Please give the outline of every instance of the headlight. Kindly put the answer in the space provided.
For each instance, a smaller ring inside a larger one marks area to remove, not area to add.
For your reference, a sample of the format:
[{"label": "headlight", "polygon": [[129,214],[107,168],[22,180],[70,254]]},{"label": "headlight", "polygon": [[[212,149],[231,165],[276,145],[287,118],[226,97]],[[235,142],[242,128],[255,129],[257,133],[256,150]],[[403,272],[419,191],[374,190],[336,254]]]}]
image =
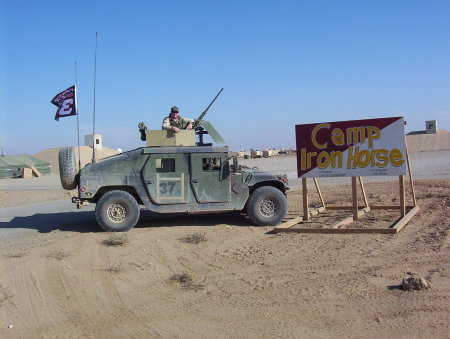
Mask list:
[{"label": "headlight", "polygon": [[283,182],[283,183],[288,184],[288,179],[286,175],[281,175],[277,176],[277,179]]}]

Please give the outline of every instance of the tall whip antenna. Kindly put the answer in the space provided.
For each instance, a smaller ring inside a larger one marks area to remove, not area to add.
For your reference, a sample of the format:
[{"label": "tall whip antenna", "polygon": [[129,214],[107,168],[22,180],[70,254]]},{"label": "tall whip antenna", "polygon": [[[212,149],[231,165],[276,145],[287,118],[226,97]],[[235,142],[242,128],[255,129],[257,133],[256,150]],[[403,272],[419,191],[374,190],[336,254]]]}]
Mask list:
[{"label": "tall whip antenna", "polygon": [[75,76],[76,80],[75,87],[75,102],[76,108],[77,124],[77,128],[78,148],[78,162],[79,170],[81,170],[81,161],[80,142],[80,138],[79,119],[78,110],[77,93],[78,89],[77,70],[77,61],[75,61]]},{"label": "tall whip antenna", "polygon": [[94,93],[93,116],[93,152],[92,163],[94,163],[96,162],[95,151],[95,126],[96,106],[96,66],[97,52],[97,48],[98,32],[96,32],[95,54],[94,67]]}]

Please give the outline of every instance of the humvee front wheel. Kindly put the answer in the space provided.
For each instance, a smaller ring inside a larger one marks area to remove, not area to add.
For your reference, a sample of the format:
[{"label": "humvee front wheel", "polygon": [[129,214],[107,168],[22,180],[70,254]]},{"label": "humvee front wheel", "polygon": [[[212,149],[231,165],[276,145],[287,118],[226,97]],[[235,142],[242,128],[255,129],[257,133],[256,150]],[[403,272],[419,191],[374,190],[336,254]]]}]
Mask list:
[{"label": "humvee front wheel", "polygon": [[248,202],[246,211],[251,220],[256,224],[260,226],[273,225],[277,225],[284,217],[287,211],[287,202],[286,198],[282,192],[276,188],[271,186],[264,186],[256,189],[251,195]]},{"label": "humvee front wheel", "polygon": [[104,194],[97,203],[95,211],[96,215],[96,220],[100,227],[106,231],[117,231],[121,232],[126,231],[134,227],[138,223],[140,212],[139,206],[133,196],[127,192],[119,190],[113,190]]}]

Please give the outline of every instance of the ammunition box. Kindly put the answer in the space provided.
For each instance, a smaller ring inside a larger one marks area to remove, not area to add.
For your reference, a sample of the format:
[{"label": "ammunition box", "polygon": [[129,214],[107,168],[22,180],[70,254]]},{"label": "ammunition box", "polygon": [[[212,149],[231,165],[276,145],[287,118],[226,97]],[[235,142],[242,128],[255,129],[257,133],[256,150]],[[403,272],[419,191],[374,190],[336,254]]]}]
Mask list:
[{"label": "ammunition box", "polygon": [[182,130],[177,133],[172,132],[174,131],[162,130],[147,130],[146,135],[146,145],[149,147],[174,146],[195,146],[195,130]]}]

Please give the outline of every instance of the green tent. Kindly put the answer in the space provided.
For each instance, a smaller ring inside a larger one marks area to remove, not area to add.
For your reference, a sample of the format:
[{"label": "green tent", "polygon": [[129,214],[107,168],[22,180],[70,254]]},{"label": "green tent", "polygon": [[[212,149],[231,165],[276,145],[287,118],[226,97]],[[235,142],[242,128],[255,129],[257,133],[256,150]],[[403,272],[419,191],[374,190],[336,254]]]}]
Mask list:
[{"label": "green tent", "polygon": [[0,178],[7,178],[20,176],[23,168],[29,168],[33,166],[43,175],[50,174],[50,164],[37,158],[24,154],[18,155],[6,155],[0,156]]}]

